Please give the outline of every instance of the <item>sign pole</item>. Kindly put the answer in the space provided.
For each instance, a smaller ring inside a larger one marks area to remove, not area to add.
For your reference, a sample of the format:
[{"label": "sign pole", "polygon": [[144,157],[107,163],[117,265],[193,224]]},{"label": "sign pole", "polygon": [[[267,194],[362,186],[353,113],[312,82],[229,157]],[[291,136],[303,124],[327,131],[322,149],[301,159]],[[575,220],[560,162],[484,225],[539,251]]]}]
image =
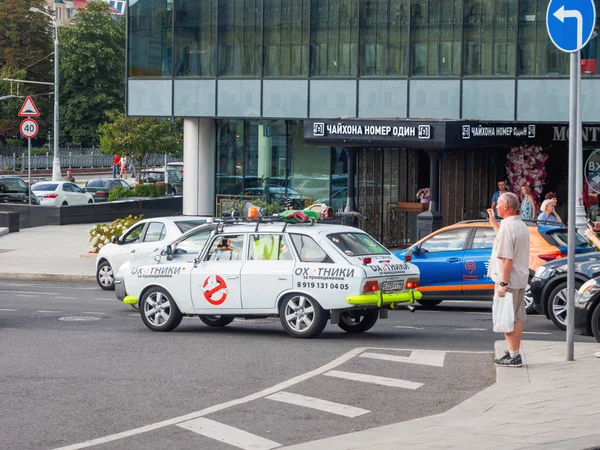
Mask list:
[{"label": "sign pole", "polygon": [[581,95],[581,50],[577,52],[577,64],[578,66],[576,74],[578,97],[579,100],[577,106],[577,120],[576,153],[576,228],[582,236],[587,227],[585,207],[583,201],[583,163],[582,140],[582,118]]},{"label": "sign pole", "polygon": [[29,206],[31,206],[31,187],[32,189],[31,180],[31,138],[29,138],[28,141],[28,182],[29,186],[28,191],[29,192],[28,199]]},{"label": "sign pole", "polygon": [[[568,248],[567,293],[567,329],[566,333],[567,349],[567,361],[574,361],[574,331],[573,329],[574,321],[575,267],[576,211],[576,183],[570,182],[568,190]],[[570,100],[569,111],[570,115],[569,122],[569,180],[576,180],[577,148],[577,128],[581,129],[581,125],[577,123],[578,115],[579,94],[577,81],[578,61],[577,51],[570,53]]]}]

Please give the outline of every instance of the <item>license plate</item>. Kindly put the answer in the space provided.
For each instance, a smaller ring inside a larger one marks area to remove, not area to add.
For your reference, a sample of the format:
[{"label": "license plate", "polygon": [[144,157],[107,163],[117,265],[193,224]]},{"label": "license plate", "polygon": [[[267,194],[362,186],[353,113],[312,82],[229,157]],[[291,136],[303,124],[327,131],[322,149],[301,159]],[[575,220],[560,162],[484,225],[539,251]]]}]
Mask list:
[{"label": "license plate", "polygon": [[402,290],[404,285],[403,281],[387,281],[382,283],[382,290],[385,291],[398,291]]}]

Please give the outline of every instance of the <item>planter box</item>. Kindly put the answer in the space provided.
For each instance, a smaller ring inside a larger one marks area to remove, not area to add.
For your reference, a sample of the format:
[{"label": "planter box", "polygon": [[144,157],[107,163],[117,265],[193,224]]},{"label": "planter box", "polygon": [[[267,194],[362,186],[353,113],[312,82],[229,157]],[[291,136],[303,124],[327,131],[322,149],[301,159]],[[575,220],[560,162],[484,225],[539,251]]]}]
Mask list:
[{"label": "planter box", "polygon": [[420,213],[428,210],[429,206],[429,203],[411,202],[397,202],[397,209],[401,212],[415,212]]}]

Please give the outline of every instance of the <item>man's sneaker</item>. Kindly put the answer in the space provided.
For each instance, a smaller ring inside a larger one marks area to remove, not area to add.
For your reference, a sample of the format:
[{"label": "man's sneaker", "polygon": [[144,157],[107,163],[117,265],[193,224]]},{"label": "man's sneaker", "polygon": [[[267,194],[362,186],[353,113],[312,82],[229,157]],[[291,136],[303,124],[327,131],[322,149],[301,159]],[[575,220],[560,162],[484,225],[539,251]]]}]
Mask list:
[{"label": "man's sneaker", "polygon": [[500,358],[494,360],[495,365],[496,364],[500,364],[502,360],[510,359],[510,355],[509,351],[505,351],[505,355]]},{"label": "man's sneaker", "polygon": [[522,359],[520,354],[513,358],[508,353],[508,358],[505,357],[495,361],[495,365],[501,367],[522,367]]}]

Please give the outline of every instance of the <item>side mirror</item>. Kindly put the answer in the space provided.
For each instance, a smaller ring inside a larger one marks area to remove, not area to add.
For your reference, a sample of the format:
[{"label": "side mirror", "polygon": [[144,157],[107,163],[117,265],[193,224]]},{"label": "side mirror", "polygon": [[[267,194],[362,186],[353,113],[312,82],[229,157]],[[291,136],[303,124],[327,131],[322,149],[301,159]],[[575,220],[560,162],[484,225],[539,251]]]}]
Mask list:
[{"label": "side mirror", "polygon": [[420,248],[419,246],[415,246],[411,248],[411,251],[412,253],[417,255],[420,254]]},{"label": "side mirror", "polygon": [[195,266],[199,265],[201,261],[201,260],[200,256],[196,256],[198,257],[194,258],[194,262]]},{"label": "side mirror", "polygon": [[166,259],[169,261],[172,261],[173,259],[173,249],[171,245],[168,245],[166,248],[165,252],[167,256],[166,255]]},{"label": "side mirror", "polygon": [[111,242],[112,243],[118,245],[120,245],[120,241],[118,236],[113,236]]}]

